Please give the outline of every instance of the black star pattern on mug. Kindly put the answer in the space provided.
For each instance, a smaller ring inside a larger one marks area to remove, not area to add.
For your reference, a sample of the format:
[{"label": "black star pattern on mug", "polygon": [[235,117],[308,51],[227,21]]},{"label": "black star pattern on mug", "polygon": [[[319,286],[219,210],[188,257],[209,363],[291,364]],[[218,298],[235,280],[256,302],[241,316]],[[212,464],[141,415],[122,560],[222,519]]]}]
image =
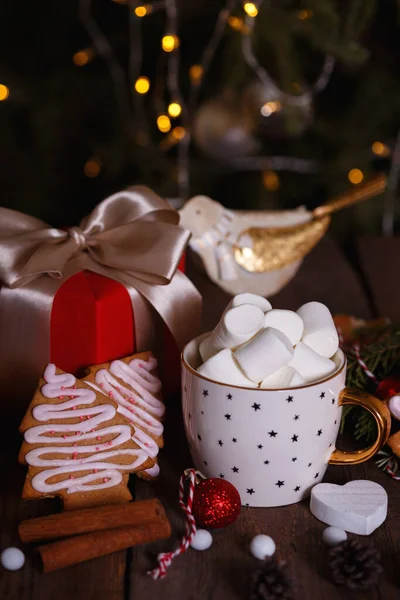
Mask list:
[{"label": "black star pattern on mug", "polygon": [[262,449],[263,447],[262,443],[261,445],[260,443],[257,447],[258,449]]},{"label": "black star pattern on mug", "polygon": [[264,463],[266,465],[268,465],[270,461],[269,460],[265,460]]},{"label": "black star pattern on mug", "polygon": [[322,429],[319,429],[317,433],[317,435],[318,437],[322,435]]},{"label": "black star pattern on mug", "polygon": [[231,420],[231,415],[230,414],[226,414],[224,415],[227,420]]},{"label": "black star pattern on mug", "polygon": [[321,399],[325,397],[325,392],[321,392],[320,397]]},{"label": "black star pattern on mug", "polygon": [[226,395],[228,396],[226,396],[228,400],[232,400],[232,396],[229,392],[229,394]]},{"label": "black star pattern on mug", "polygon": [[300,486],[296,486],[293,491],[298,492],[300,490]]},{"label": "black star pattern on mug", "polygon": [[332,447],[333,444],[331,442],[329,445],[329,448]]},{"label": "black star pattern on mug", "polygon": [[188,413],[188,417],[190,420],[192,416],[191,413]]},{"label": "black star pattern on mug", "polygon": [[275,485],[279,487],[279,488],[283,486],[284,486],[284,481],[278,480],[276,484]]},{"label": "black star pattern on mug", "polygon": [[291,439],[292,441],[293,442],[297,442],[298,440],[299,435],[298,437],[298,435],[294,434]]},{"label": "black star pattern on mug", "polygon": [[319,472],[317,472],[314,477],[315,479],[318,478],[319,474]]},{"label": "black star pattern on mug", "polygon": [[311,467],[312,465],[311,461],[308,465],[308,467]]},{"label": "black star pattern on mug", "polygon": [[199,441],[202,441],[202,438],[200,434],[197,434],[197,437]]},{"label": "black star pattern on mug", "polygon": [[331,402],[333,406],[335,403],[335,398],[334,399],[333,397]]},{"label": "black star pattern on mug", "polygon": [[261,405],[256,403],[253,403],[252,408],[256,411],[261,409]]},{"label": "black star pattern on mug", "polygon": [[337,420],[336,421],[335,419],[334,424],[337,424]]},{"label": "black star pattern on mug", "polygon": [[245,506],[248,507],[249,505],[249,503],[246,503]]},{"label": "black star pattern on mug", "polygon": [[254,489],[252,488],[248,488],[247,487],[246,492],[251,495],[255,493]]},{"label": "black star pattern on mug", "polygon": [[204,415],[204,411],[201,411],[201,414]]},{"label": "black star pattern on mug", "polygon": [[296,413],[293,420],[299,420],[300,416],[301,415],[296,415]]},{"label": "black star pattern on mug", "polygon": [[187,392],[187,387],[185,384],[184,389],[184,391]]},{"label": "black star pattern on mug", "polygon": [[221,473],[219,474],[219,478],[224,479],[225,477],[225,475]]},{"label": "black star pattern on mug", "polygon": [[222,448],[223,444],[222,440],[218,440],[218,443]]},{"label": "black star pattern on mug", "polygon": [[239,468],[238,468],[235,466],[230,469],[235,473],[238,473],[239,472]]},{"label": "black star pattern on mug", "polygon": [[235,443],[237,443],[237,438],[232,438],[232,442]]},{"label": "black star pattern on mug", "polygon": [[203,396],[206,397],[210,394],[209,393],[207,389],[206,391],[204,388],[203,392]]},{"label": "black star pattern on mug", "polygon": [[297,457],[294,457],[291,459],[292,461],[293,462],[297,461]]},{"label": "black star pattern on mug", "polygon": [[207,461],[203,461],[205,466],[209,465],[208,464]]},{"label": "black star pattern on mug", "polygon": [[293,396],[289,395],[286,399],[286,402],[291,403],[293,402]]},{"label": "black star pattern on mug", "polygon": [[268,433],[270,437],[275,437],[277,436],[277,432],[276,432],[273,430],[269,431]]}]

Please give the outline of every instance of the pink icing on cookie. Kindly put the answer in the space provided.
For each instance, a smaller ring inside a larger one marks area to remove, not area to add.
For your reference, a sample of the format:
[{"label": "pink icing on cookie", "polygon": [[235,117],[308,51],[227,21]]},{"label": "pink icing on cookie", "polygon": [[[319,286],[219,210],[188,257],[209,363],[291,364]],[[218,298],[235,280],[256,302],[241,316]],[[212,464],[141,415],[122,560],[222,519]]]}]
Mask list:
[{"label": "pink icing on cookie", "polygon": [[[159,448],[152,436],[160,437],[163,432],[163,425],[156,417],[162,417],[165,411],[165,405],[155,396],[161,389],[161,381],[150,372],[157,366],[157,360],[151,356],[147,362],[136,358],[130,361],[129,365],[119,360],[111,362],[109,370],[101,369],[96,374],[95,379],[96,385],[92,385],[97,389],[101,389],[106,396],[112,394],[113,399],[118,405],[118,411],[126,417],[135,426],[135,432],[132,438],[152,459],[158,454]],[[153,476],[160,471],[155,465],[148,474]],[[128,389],[121,385],[115,377],[117,377],[133,389]],[[136,409],[130,408],[133,403]]]},{"label": "pink icing on cookie", "polygon": [[[77,441],[94,440],[97,436],[93,428],[113,419],[116,413],[114,406],[107,404],[92,406],[97,397],[92,389],[75,387],[76,378],[69,374],[56,374],[56,366],[49,363],[44,373],[45,385],[40,389],[45,398],[59,398],[61,389],[66,391],[63,397],[68,398],[70,392],[75,389],[73,398],[56,404],[47,403],[35,406],[31,412],[36,421],[63,420],[77,417],[90,419],[90,423],[81,423],[82,432],[73,431],[74,426],[67,423],[53,424],[52,432],[62,434],[56,438],[57,443],[67,445],[51,446],[55,438],[48,438],[48,426],[42,425],[31,427],[24,434],[25,442],[33,444],[46,444],[28,452],[25,457],[28,464],[44,469],[32,478],[31,485],[37,492],[50,493],[66,489],[67,493],[96,490],[115,485],[122,481],[122,470],[133,470],[146,461],[147,454],[141,450],[131,449],[119,449],[117,448],[131,438],[131,428],[126,425],[112,425],[101,429],[102,435],[115,434],[112,443],[116,450],[102,452],[93,444],[77,446]],[[53,476],[88,470],[88,463],[91,467],[102,471],[103,483],[92,484],[99,478],[90,473],[83,476],[71,475],[61,481],[49,484],[48,480]],[[131,463],[120,465],[105,460],[122,455],[128,455],[132,457]],[[65,458],[47,459],[48,454],[65,455]],[[92,455],[78,459],[79,453]],[[77,397],[79,406],[88,405],[82,408],[76,409]]]}]

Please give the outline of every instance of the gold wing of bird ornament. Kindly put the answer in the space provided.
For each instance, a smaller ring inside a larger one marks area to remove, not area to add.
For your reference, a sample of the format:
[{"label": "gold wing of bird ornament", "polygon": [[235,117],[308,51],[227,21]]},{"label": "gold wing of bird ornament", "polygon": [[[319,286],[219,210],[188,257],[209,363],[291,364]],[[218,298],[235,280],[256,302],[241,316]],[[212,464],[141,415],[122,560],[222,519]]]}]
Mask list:
[{"label": "gold wing of bird ornament", "polygon": [[[251,227],[241,232],[237,242],[233,244],[234,258],[238,265],[246,271],[252,273],[261,273],[282,268],[306,256],[325,234],[330,224],[330,215],[341,209],[382,193],[386,186],[386,179],[385,175],[380,175],[365,184],[340,196],[317,208],[312,212],[309,221],[297,225],[269,228],[263,228]],[[243,245],[240,240],[246,240]]]}]

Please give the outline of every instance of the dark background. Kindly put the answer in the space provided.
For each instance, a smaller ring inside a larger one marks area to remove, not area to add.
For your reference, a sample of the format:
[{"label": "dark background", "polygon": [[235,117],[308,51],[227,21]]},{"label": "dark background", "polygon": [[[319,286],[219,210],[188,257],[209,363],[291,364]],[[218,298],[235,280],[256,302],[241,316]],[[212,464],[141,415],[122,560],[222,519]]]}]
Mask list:
[{"label": "dark background", "polygon": [[[400,120],[399,39],[399,18],[396,2],[314,0],[306,3],[286,0],[262,4],[255,23],[254,46],[259,61],[283,90],[293,93],[293,84],[304,89],[317,78],[326,55],[331,53],[338,60],[326,89],[314,98],[306,113],[297,113],[284,105],[279,114],[263,121],[259,115],[260,101],[254,90],[255,76],[244,61],[241,45],[242,33],[228,27],[202,86],[195,115],[202,114],[201,138],[194,132],[190,154],[190,194],[205,193],[233,208],[287,208],[304,203],[310,208],[353,186],[347,178],[350,168],[362,169],[365,181],[375,173],[389,170]],[[176,160],[178,147],[162,148],[166,136],[157,130],[156,120],[159,109],[154,94],[156,90],[164,106],[171,100],[165,87],[167,57],[159,43],[166,30],[165,9],[157,10],[140,20],[134,16],[135,1],[130,6],[107,0],[94,0],[91,9],[97,23],[110,42],[123,69],[127,90],[133,89],[128,74],[128,55],[143,54],[139,73],[148,76],[152,85],[148,95],[128,97],[129,114],[120,114],[115,97],[115,88],[103,59],[96,52],[87,65],[79,67],[72,61],[76,51],[94,47],[79,16],[79,3],[70,0],[44,1],[37,3],[3,2],[0,8],[0,82],[8,86],[11,95],[0,104],[0,184],[2,205],[33,214],[56,226],[74,224],[108,194],[134,183],[145,183],[165,197],[178,197]],[[190,85],[189,66],[200,62],[202,51],[209,40],[223,2],[215,0],[181,0],[177,2],[180,63],[179,82],[185,99]],[[311,175],[280,171],[278,190],[266,189],[262,171],[235,169],[231,159],[246,156],[246,139],[259,145],[254,155],[286,155],[318,160],[317,172]],[[381,196],[335,217],[333,231],[345,241],[357,233],[380,233],[383,200]],[[100,169],[97,177],[85,176],[85,165],[93,156],[99,160]],[[371,151],[373,141],[381,141],[388,150],[384,158]],[[230,142],[229,133],[234,126],[244,131],[239,144]],[[245,14],[239,2],[233,13],[241,20]],[[300,10],[310,11],[310,18],[299,19]],[[173,125],[185,125],[184,119],[176,119]],[[129,20],[135,35],[129,37]]]}]

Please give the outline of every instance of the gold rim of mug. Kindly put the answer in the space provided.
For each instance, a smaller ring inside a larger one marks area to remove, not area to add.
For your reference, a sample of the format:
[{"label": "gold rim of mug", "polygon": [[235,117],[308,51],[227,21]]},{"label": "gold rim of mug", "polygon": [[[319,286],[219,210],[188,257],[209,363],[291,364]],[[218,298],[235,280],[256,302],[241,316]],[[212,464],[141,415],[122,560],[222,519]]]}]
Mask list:
[{"label": "gold rim of mug", "polygon": [[239,386],[216,381],[208,378],[200,374],[188,364],[184,357],[185,349],[196,339],[202,335],[199,335],[185,345],[181,352],[181,363],[190,373],[203,380],[217,385],[242,390],[265,392],[273,392],[293,390],[300,389],[304,389],[325,383],[337,376],[344,370],[347,364],[347,359],[346,355],[340,347],[339,349],[343,356],[343,364],[330,376],[324,379],[309,383],[305,385],[286,388],[256,388]]}]

